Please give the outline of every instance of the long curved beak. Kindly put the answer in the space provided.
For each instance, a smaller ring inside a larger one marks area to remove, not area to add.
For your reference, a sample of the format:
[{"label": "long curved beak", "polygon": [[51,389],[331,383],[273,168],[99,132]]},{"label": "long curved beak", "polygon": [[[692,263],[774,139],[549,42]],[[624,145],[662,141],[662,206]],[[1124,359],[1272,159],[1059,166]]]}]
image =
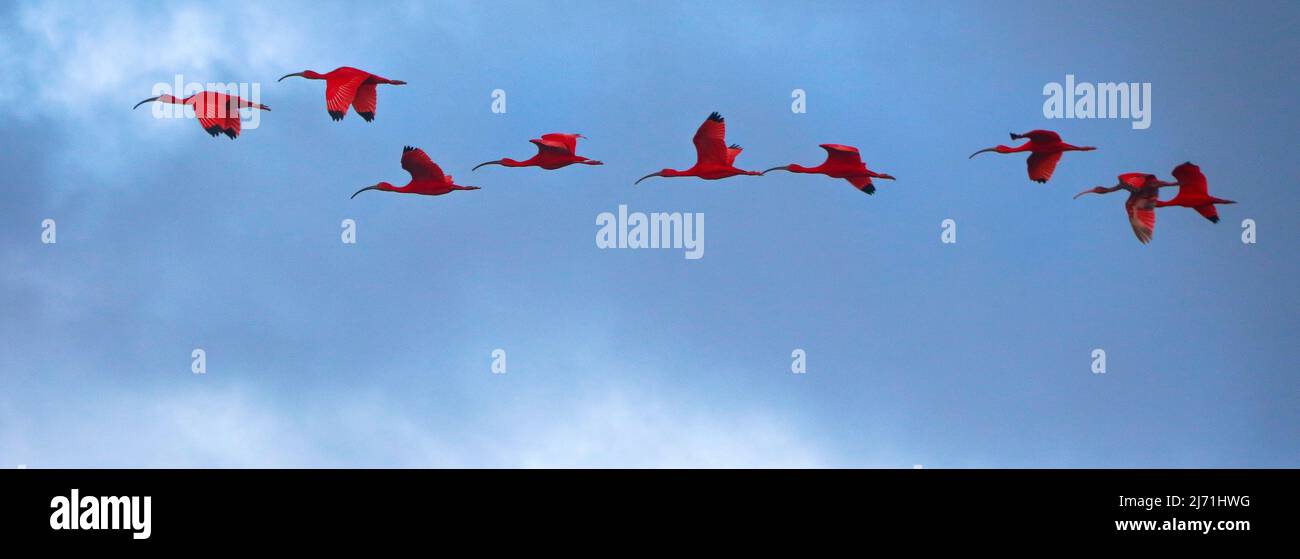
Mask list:
[{"label": "long curved beak", "polygon": [[996,151],[996,148],[987,148],[978,151],[970,155],[968,158],[969,159],[973,158],[976,155],[986,152],[991,152]]},{"label": "long curved beak", "polygon": [[350,199],[354,198],[359,194],[362,192],[369,190],[377,190],[379,186],[375,185],[377,186],[369,186],[359,190],[353,194],[350,198]]},{"label": "long curved beak", "polygon": [[471,171],[477,170],[479,168],[488,165],[503,165],[499,159],[494,161],[490,161],[482,163],[474,167]]},{"label": "long curved beak", "polygon": [[136,104],[133,108],[133,110],[137,108],[141,105],[150,102],[155,101],[160,97],[155,97],[149,98],[142,101]]},{"label": "long curved beak", "polygon": [[1176,182],[1157,181],[1157,187],[1165,187],[1180,186],[1180,183],[1175,181]]},{"label": "long curved beak", "polygon": [[642,177],[635,182],[634,185],[638,184],[643,181],[649,178],[662,176],[661,172],[655,172]]},{"label": "long curved beak", "polygon": [[765,174],[769,172],[777,170],[781,170],[788,171],[788,166],[780,166],[778,167],[774,167],[766,170],[761,172],[761,174]]},{"label": "long curved beak", "polygon": [[1078,194],[1074,195],[1072,199],[1076,199],[1080,197],[1085,194],[1092,193],[1098,193],[1093,189],[1089,189],[1084,191],[1078,193]]},{"label": "long curved beak", "polygon": [[287,78],[290,77],[298,76],[302,76],[301,72],[297,73],[291,73],[284,76],[280,78],[277,82],[282,81]]}]

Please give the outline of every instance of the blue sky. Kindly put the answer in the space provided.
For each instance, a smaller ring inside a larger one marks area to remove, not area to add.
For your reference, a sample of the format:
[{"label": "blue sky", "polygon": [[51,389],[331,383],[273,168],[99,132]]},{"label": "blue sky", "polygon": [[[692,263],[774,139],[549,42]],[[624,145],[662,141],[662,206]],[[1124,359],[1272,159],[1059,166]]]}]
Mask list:
[{"label": "blue sky", "polygon": [[[0,336],[0,462],[43,467],[831,466],[862,467],[1300,467],[1297,276],[1295,58],[1300,10],[1292,3],[1089,4],[1086,8],[1034,3],[379,3],[361,10],[347,4],[139,5],[16,2],[0,6],[0,99],[12,107],[0,132],[5,179],[0,214]],[[727,117],[729,140],[744,145],[743,169],[821,161],[820,142],[856,145],[871,168],[899,177],[868,198],[837,179],[799,175],[631,182],[652,170],[690,166],[694,128],[715,109]],[[1167,175],[1185,159],[1200,164],[1217,196],[1238,200],[1215,226],[1185,208],[1161,209],[1152,244],[1138,244],[1124,219],[1122,195],[1071,200],[1074,193],[1133,170]],[[178,74],[197,82],[258,82],[271,111],[236,141],[208,138],[193,122],[159,119],[129,107]],[[595,217],[623,203],[635,211],[704,212],[706,257],[687,261],[679,250],[597,250]],[[1041,88],[1070,74],[1089,82],[1151,82],[1152,127],[1134,131],[1126,120],[1046,120]],[[353,65],[410,85],[380,88],[377,120],[327,118],[321,82],[274,80],[285,73]],[[1050,184],[1028,182],[1022,156],[966,155],[1033,128],[1050,128],[1096,152],[1067,154]],[[398,160],[404,144],[420,146],[458,180],[484,189],[435,198],[351,192],[379,181],[405,182]],[[558,170],[469,168],[484,160],[531,155],[529,139],[547,132],[583,132],[579,152],[607,165]],[[190,374],[192,349],[207,351],[207,375]],[[805,349],[808,374],[790,374],[790,352]],[[343,218],[357,221],[357,245],[338,240]],[[507,375],[488,372],[496,347],[507,351]],[[939,243],[943,219],[958,223],[958,243]],[[1107,374],[1090,373],[1093,348],[1107,351]],[[58,244],[39,242],[46,217],[57,221]],[[1257,222],[1258,244],[1242,244],[1240,222]],[[807,114],[789,110],[793,89],[807,91]],[[490,112],[492,90],[507,91],[507,113]]]}]

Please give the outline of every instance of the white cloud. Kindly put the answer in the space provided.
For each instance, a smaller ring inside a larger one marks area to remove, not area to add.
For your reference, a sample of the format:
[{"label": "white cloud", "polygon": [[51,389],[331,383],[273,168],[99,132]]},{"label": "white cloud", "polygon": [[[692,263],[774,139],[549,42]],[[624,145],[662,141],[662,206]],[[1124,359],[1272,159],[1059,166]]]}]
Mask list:
[{"label": "white cloud", "polygon": [[34,420],[17,416],[13,401],[3,408],[4,459],[37,467],[811,467],[827,465],[826,456],[789,419],[766,413],[713,410],[679,403],[626,397],[627,392],[607,391],[593,394],[570,406],[560,403],[527,408],[554,410],[543,418],[492,409],[481,411],[492,436],[452,440],[445,424],[426,423],[394,410],[401,408],[380,397],[363,398],[337,405],[320,402],[309,407],[277,405],[245,388],[196,387],[168,396],[102,395],[95,403],[79,406],[79,414]]},{"label": "white cloud", "polygon": [[[1,40],[0,49],[9,60],[17,62],[18,77],[0,88],[0,99],[26,99],[27,114],[58,115],[61,120],[75,119],[87,124],[101,124],[89,119],[102,117],[105,111],[124,113],[123,100],[147,98],[154,82],[171,83],[178,72],[197,82],[257,81],[272,78],[281,68],[292,66],[304,43],[295,26],[278,26],[264,5],[246,5],[237,10],[222,9],[225,5],[191,5],[104,3],[61,3],[33,2],[16,8],[17,31]],[[235,72],[240,75],[212,75],[216,72]]]},{"label": "white cloud", "polygon": [[531,467],[813,467],[826,465],[826,458],[790,420],[769,413],[750,411],[722,411],[643,398],[630,398],[623,392],[614,391],[589,398],[573,409],[556,414],[543,424],[534,424],[523,418],[510,448],[502,449],[500,461]]}]

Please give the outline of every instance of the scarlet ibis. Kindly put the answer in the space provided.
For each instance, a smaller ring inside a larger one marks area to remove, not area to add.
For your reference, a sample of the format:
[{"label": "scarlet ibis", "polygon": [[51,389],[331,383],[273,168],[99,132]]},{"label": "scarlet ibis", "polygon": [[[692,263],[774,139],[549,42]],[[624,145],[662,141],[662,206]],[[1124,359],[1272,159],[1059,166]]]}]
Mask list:
[{"label": "scarlet ibis", "polygon": [[217,92],[203,91],[182,99],[166,94],[143,100],[133,107],[134,109],[147,102],[187,105],[194,109],[197,119],[202,128],[213,137],[224,134],[233,140],[239,135],[241,129],[239,109],[252,108],[269,111],[270,107],[244,100],[240,97]]},{"label": "scarlet ibis", "polygon": [[538,153],[531,158],[521,161],[508,158],[485,162],[475,166],[472,170],[488,165],[500,165],[508,167],[522,167],[535,166],[550,170],[558,169],[575,163],[589,165],[604,165],[601,161],[594,160],[581,156],[576,155],[576,147],[577,139],[586,137],[579,134],[550,133],[544,135],[539,139],[533,139],[529,141],[537,146]]},{"label": "scarlet ibis", "polygon": [[1237,202],[1214,197],[1209,195],[1207,181],[1199,167],[1188,161],[1174,168],[1172,174],[1178,180],[1179,192],[1174,198],[1166,201],[1157,201],[1156,207],[1179,206],[1191,208],[1213,223],[1218,223],[1220,219],[1214,204],[1233,204]]},{"label": "scarlet ibis", "polygon": [[741,146],[734,144],[727,146],[725,139],[725,120],[718,112],[713,112],[699,128],[693,138],[697,154],[697,162],[687,170],[663,169],[640,178],[633,184],[637,184],[646,179],[652,177],[696,177],[708,180],[715,180],[740,175],[757,176],[763,174],[756,171],[748,171],[737,168],[733,165],[736,158],[743,150]]},{"label": "scarlet ibis", "polygon": [[1143,173],[1127,173],[1119,176],[1119,183],[1113,187],[1095,187],[1076,194],[1075,199],[1087,193],[1105,194],[1122,189],[1130,192],[1125,207],[1132,229],[1140,242],[1146,244],[1152,239],[1156,219],[1155,210],[1159,187],[1176,186],[1180,183],[1161,181],[1154,175]]},{"label": "scarlet ibis", "polygon": [[373,121],[377,105],[377,93],[376,88],[377,84],[406,85],[405,81],[388,79],[356,68],[344,66],[323,74],[310,70],[288,74],[282,77],[278,81],[294,76],[310,79],[326,79],[326,88],[325,95],[328,113],[334,121],[342,121],[350,105],[367,123]]},{"label": "scarlet ibis", "polygon": [[873,194],[876,189],[872,182],[872,178],[895,180],[892,175],[873,172],[868,169],[861,159],[860,152],[856,147],[836,144],[821,144],[820,147],[827,151],[827,159],[821,164],[815,167],[806,167],[796,164],[776,167],[763,171],[763,174],[777,170],[782,170],[795,173],[822,174],[834,178],[840,178],[845,179],[856,188],[869,195]]},{"label": "scarlet ibis", "polygon": [[441,195],[457,190],[479,190],[478,186],[463,186],[454,184],[452,176],[444,174],[440,167],[432,161],[422,149],[409,146],[404,146],[400,164],[411,176],[411,180],[402,187],[397,187],[387,182],[381,182],[375,185],[366,187],[353,194],[352,198],[364,191],[375,190],[426,195]]},{"label": "scarlet ibis", "polygon": [[1033,182],[1046,183],[1051,177],[1063,153],[1069,151],[1093,151],[1095,147],[1086,146],[1080,147],[1063,142],[1056,132],[1048,130],[1033,130],[1023,134],[1010,133],[1011,140],[1028,139],[1027,143],[1013,147],[1002,145],[980,150],[972,154],[968,159],[982,153],[991,151],[1004,154],[1009,153],[1030,152],[1027,163],[1029,177]]}]

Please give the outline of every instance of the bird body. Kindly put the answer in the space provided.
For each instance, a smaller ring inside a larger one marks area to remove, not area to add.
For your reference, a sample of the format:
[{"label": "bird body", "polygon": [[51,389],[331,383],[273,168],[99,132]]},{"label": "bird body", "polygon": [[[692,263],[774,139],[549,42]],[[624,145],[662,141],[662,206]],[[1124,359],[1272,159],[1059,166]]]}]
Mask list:
[{"label": "bird body", "polygon": [[821,144],[820,147],[827,151],[827,159],[820,165],[813,167],[806,167],[797,164],[775,167],[762,172],[763,174],[777,170],[782,170],[795,173],[814,174],[822,174],[832,178],[845,179],[856,188],[869,195],[874,193],[876,189],[872,182],[873,178],[894,180],[894,176],[874,172],[868,169],[861,159],[859,150],[852,146],[836,144]]},{"label": "bird body", "polygon": [[464,186],[455,184],[451,175],[444,174],[440,167],[432,161],[428,155],[421,149],[405,145],[401,159],[401,166],[413,177],[405,186],[397,187],[385,181],[362,189],[353,194],[352,198],[364,191],[373,190],[437,196],[458,190],[478,190],[478,186]]},{"label": "bird body", "polygon": [[1217,198],[1208,194],[1208,186],[1206,178],[1199,167],[1190,162],[1186,162],[1177,166],[1172,172],[1173,176],[1178,180],[1179,186],[1178,194],[1174,198],[1164,201],[1157,201],[1156,207],[1180,206],[1193,209],[1213,223],[1218,223],[1220,219],[1215,204],[1235,204],[1235,201]]},{"label": "bird body", "polygon": [[350,105],[367,123],[373,121],[377,107],[377,84],[406,85],[405,81],[388,79],[356,68],[344,66],[323,74],[310,70],[288,74],[282,77],[278,81],[294,76],[310,79],[322,79],[326,81],[325,97],[327,104],[327,112],[334,121],[342,121]]},{"label": "bird body", "polygon": [[1096,187],[1080,192],[1073,197],[1077,198],[1088,193],[1104,194],[1123,189],[1129,192],[1129,197],[1125,203],[1126,212],[1135,235],[1141,243],[1146,244],[1152,239],[1156,220],[1155,211],[1159,187],[1179,186],[1177,182],[1160,181],[1155,175],[1144,173],[1125,173],[1118,177],[1119,181],[1117,185],[1112,187]]},{"label": "bird body", "polygon": [[213,137],[223,134],[233,140],[240,134],[241,128],[240,109],[251,108],[270,111],[270,107],[257,103],[253,103],[236,96],[217,92],[203,91],[181,99],[168,94],[142,100],[133,109],[145,103],[152,102],[185,105],[192,108],[201,127]]},{"label": "bird body", "polygon": [[580,134],[550,133],[544,134],[541,138],[529,140],[537,147],[538,153],[531,158],[521,161],[508,158],[485,162],[476,166],[471,170],[476,170],[480,167],[488,165],[500,165],[508,167],[525,167],[534,166],[549,170],[559,169],[573,164],[596,165],[604,165],[601,161],[593,160],[586,157],[576,155],[576,146],[578,138],[586,138]]},{"label": "bird body", "polygon": [[713,112],[698,129],[693,139],[697,155],[696,163],[688,169],[678,170],[666,168],[638,179],[634,185],[650,177],[695,177],[708,180],[716,180],[739,175],[759,176],[762,172],[742,170],[734,166],[734,161],[743,150],[741,146],[734,144],[728,145],[725,140],[725,120],[719,113]]},{"label": "bird body", "polygon": [[1056,132],[1048,130],[1033,130],[1023,134],[1010,133],[1011,140],[1028,139],[1026,143],[1012,147],[1001,145],[980,150],[974,153],[970,157],[986,152],[993,152],[1005,154],[1026,152],[1030,153],[1027,164],[1029,178],[1033,181],[1045,184],[1051,177],[1064,152],[1071,151],[1091,151],[1097,148],[1089,146],[1075,146],[1062,141],[1060,137]]}]

